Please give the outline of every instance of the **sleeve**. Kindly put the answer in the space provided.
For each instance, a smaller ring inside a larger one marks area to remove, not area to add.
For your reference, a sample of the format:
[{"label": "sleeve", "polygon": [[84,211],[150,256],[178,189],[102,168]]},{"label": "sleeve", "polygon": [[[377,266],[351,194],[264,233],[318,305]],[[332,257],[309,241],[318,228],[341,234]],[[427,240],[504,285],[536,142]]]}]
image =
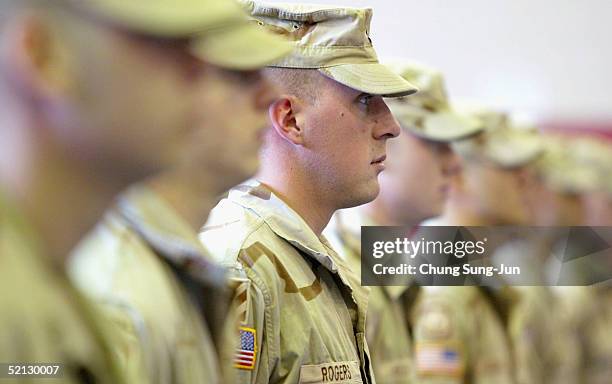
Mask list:
[{"label": "sleeve", "polygon": [[270,378],[269,333],[266,324],[270,319],[266,317],[266,302],[263,290],[255,283],[244,275],[238,278],[232,277],[232,281],[234,289],[234,299],[231,312],[234,313],[234,332],[228,332],[229,337],[234,340],[229,340],[227,344],[235,346],[230,352],[222,352],[223,365],[234,367],[232,377],[237,384],[267,384]]},{"label": "sleeve", "polygon": [[509,332],[510,341],[513,347],[513,352],[515,372],[515,376],[517,383],[540,383],[545,382],[547,369],[546,359],[548,355],[544,349],[547,337],[542,333],[546,331],[545,322],[545,313],[543,317],[536,317],[532,308],[517,307],[510,319]]},{"label": "sleeve", "polygon": [[465,382],[466,360],[466,347],[462,341],[457,317],[451,311],[448,307],[441,303],[427,302],[417,307],[413,315],[415,372],[419,383],[430,384],[453,384]]},{"label": "sleeve", "polygon": [[130,383],[145,383],[149,382],[148,372],[146,368],[145,353],[145,348],[143,344],[143,336],[138,330],[133,318],[124,308],[111,304],[99,304],[92,308],[99,320],[99,325],[107,338],[110,350],[121,369]]}]

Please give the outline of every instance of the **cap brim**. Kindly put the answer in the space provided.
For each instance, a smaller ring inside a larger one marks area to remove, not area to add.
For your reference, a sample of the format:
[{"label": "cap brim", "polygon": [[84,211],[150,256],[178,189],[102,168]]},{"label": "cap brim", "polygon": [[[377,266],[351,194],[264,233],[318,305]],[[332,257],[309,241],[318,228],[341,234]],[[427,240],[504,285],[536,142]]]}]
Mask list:
[{"label": "cap brim", "polygon": [[524,166],[530,164],[542,155],[544,149],[540,140],[535,138],[519,137],[508,137],[506,138],[500,138],[489,143],[486,152],[487,157],[500,166],[507,168],[515,168]]},{"label": "cap brim", "polygon": [[417,92],[418,88],[401,77],[383,64],[375,63],[367,63],[363,64],[344,64],[331,67],[321,68],[318,70],[328,77],[348,87],[365,93],[387,97],[400,97],[410,95]]},{"label": "cap brim", "polygon": [[177,38],[190,37],[195,34],[200,33],[214,27],[245,19],[244,13],[239,5],[232,1],[199,1],[195,0],[178,2],[170,2],[166,0],[151,0],[146,2],[129,0],[68,0],[70,4],[87,9],[111,21],[119,24],[129,29],[154,36]]},{"label": "cap brim", "polygon": [[509,132],[503,134],[497,133],[491,137],[491,132],[485,130],[482,136],[477,136],[471,139],[458,141],[452,143],[452,147],[455,152],[463,158],[484,161],[489,161],[500,167],[510,169],[521,167],[531,163],[540,157],[543,153],[543,147],[541,141],[536,137],[530,137]]},{"label": "cap brim", "polygon": [[200,38],[194,40],[192,47],[193,52],[205,61],[217,66],[234,70],[252,70],[264,67],[282,58],[292,51],[293,46],[290,42],[270,33],[251,23],[245,23],[240,25],[229,26],[219,30],[210,32]]},{"label": "cap brim", "polygon": [[408,126],[405,128],[418,136],[431,141],[443,142],[447,143],[467,139],[483,131],[484,127],[478,120],[449,111],[440,112],[429,114],[424,120],[422,129],[412,126]]}]

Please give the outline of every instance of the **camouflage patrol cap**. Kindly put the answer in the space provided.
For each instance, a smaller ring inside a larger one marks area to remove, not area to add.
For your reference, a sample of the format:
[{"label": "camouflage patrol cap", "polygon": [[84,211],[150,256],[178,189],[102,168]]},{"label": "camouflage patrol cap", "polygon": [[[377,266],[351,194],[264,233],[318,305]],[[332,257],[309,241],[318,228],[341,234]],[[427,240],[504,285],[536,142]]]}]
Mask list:
[{"label": "camouflage patrol cap", "polygon": [[537,173],[544,182],[551,189],[563,193],[571,193],[578,194],[596,190],[599,184],[599,175],[596,168],[587,166],[584,162],[585,159],[580,159],[577,155],[578,149],[575,144],[566,138],[549,134],[543,136],[544,150],[543,154],[535,164]]},{"label": "camouflage patrol cap", "polygon": [[253,69],[262,67],[271,62],[277,60],[291,51],[291,45],[285,40],[273,35],[250,22],[243,10],[234,0],[59,0],[89,12],[96,16],[135,32],[163,38],[189,38],[192,42],[192,49],[194,53],[209,63],[231,69]]},{"label": "camouflage patrol cap", "polygon": [[350,88],[370,94],[388,97],[398,97],[415,93],[417,88],[379,62],[369,36],[372,9],[362,9],[315,5],[267,3],[242,0],[248,12],[262,25],[274,33],[287,37],[295,46],[291,54],[271,65],[272,67],[307,69],[316,69],[326,76]]},{"label": "camouflage patrol cap", "polygon": [[464,159],[480,161],[489,161],[502,168],[515,168],[527,165],[535,160],[542,154],[543,148],[539,133],[535,130],[521,129],[512,125],[506,114],[486,108],[470,109],[469,115],[482,121],[484,131],[472,138],[460,141],[452,144],[453,150]]},{"label": "camouflage patrol cap", "polygon": [[401,126],[415,135],[429,140],[441,142],[450,142],[466,138],[481,132],[484,128],[480,120],[467,115],[463,115],[452,109],[449,104],[443,76],[441,72],[415,63],[397,63],[388,65],[402,77],[419,88],[419,92],[409,97],[398,98],[388,101],[388,105]]}]

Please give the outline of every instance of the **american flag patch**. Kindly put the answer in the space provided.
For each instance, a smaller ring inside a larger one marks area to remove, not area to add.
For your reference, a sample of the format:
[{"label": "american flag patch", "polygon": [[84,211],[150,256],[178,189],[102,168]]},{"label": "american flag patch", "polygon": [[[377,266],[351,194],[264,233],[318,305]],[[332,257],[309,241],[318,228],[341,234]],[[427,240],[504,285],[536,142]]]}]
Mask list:
[{"label": "american flag patch", "polygon": [[243,327],[239,327],[240,337],[240,345],[236,352],[234,363],[235,368],[252,370],[254,368],[256,360],[256,330],[251,328]]},{"label": "american flag patch", "polygon": [[435,375],[458,376],[463,375],[463,366],[461,357],[457,349],[445,344],[423,344],[417,345],[416,352],[416,359],[417,371],[422,375]]}]

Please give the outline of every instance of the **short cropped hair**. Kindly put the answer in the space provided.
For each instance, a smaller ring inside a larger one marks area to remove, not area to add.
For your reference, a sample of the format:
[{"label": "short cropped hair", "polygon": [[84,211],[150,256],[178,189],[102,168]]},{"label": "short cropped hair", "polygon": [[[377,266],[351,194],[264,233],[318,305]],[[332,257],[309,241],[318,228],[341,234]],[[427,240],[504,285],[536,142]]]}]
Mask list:
[{"label": "short cropped hair", "polygon": [[320,86],[323,75],[315,69],[303,69],[287,68],[269,67],[264,70],[267,79],[275,84],[282,92],[292,94],[310,101],[312,102],[316,101],[318,87]]}]

